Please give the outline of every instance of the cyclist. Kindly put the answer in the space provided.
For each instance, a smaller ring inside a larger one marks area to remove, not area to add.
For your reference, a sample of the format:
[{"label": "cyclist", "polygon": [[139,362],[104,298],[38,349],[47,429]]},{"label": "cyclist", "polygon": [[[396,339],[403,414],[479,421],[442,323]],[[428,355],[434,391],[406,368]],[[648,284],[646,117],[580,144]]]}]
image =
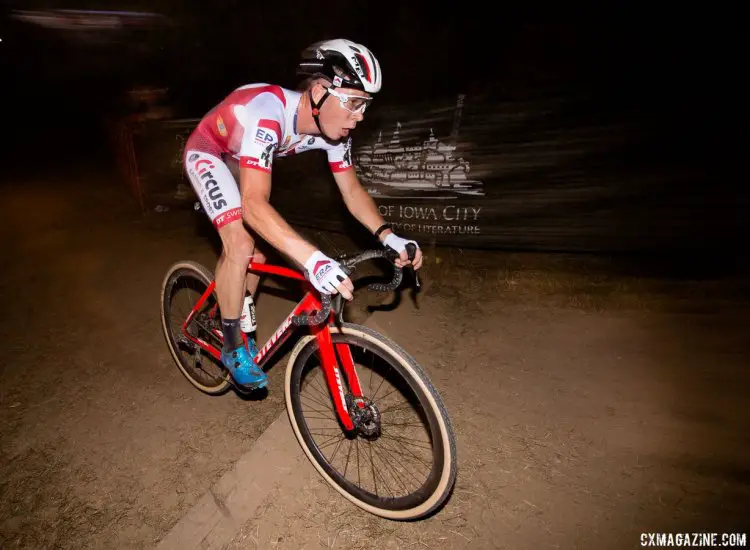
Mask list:
[{"label": "cyclist", "polygon": [[[234,90],[204,116],[186,143],[184,158],[185,169],[205,211],[221,236],[222,252],[215,269],[216,289],[221,314],[224,343],[221,359],[240,388],[250,390],[267,386],[267,374],[253,362],[258,348],[250,337],[245,348],[240,325],[240,317],[246,293],[255,296],[260,276],[246,272],[249,261],[264,262],[266,257],[255,248],[255,241],[245,224],[272,246],[299,265],[312,285],[321,293],[340,293],[347,301],[352,299],[353,285],[338,263],[299,235],[269,203],[273,159],[316,149],[326,150],[330,168],[348,211],[385,245],[401,253],[395,264],[401,267],[411,264],[415,270],[422,266],[422,255],[417,243],[397,236],[378,212],[376,204],[361,185],[353,168],[350,133],[362,119],[374,95],[381,89],[382,77],[380,65],[370,49],[346,39],[334,39],[315,43],[304,50],[296,72],[306,79],[297,91],[265,83],[248,84]],[[238,185],[225,162],[229,156],[238,159],[240,168]],[[407,242],[417,245],[414,261],[410,263],[405,249]]]}]

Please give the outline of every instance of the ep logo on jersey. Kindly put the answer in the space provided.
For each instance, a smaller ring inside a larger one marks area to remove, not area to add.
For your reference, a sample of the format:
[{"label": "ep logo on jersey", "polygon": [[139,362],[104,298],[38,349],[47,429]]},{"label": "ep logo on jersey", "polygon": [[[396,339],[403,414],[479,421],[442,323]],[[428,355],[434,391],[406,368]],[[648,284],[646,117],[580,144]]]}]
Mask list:
[{"label": "ep logo on jersey", "polygon": [[274,137],[270,133],[266,131],[262,128],[258,128],[256,132],[255,140],[260,143],[263,144],[274,141]]}]

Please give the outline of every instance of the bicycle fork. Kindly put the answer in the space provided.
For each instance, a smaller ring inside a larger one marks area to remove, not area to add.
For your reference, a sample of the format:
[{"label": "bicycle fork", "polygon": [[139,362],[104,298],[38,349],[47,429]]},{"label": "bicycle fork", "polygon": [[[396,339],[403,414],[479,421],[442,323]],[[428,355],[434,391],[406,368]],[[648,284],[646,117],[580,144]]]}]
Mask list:
[{"label": "bicycle fork", "polygon": [[314,328],[318,344],[322,366],[335,408],[341,422],[347,431],[352,431],[355,427],[347,407],[341,375],[342,367],[350,391],[354,398],[360,401],[363,396],[350,348],[347,344],[338,343],[334,345],[332,341],[329,325],[325,324]]}]

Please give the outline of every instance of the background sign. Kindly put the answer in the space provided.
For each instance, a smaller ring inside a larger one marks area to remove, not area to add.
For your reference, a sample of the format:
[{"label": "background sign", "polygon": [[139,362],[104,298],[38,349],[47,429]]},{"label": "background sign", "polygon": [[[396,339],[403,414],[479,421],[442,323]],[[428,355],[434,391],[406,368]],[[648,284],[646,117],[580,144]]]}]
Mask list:
[{"label": "background sign", "polygon": [[[696,119],[686,126],[683,113],[673,118],[668,103],[636,104],[626,98],[608,97],[606,103],[595,97],[558,90],[531,97],[458,96],[441,102],[412,103],[404,106],[374,105],[353,136],[354,164],[364,187],[375,201],[381,214],[402,234],[424,242],[456,246],[540,250],[594,251],[665,250],[712,248],[718,244],[741,246],[741,235],[748,234],[748,201],[738,200],[740,182],[726,165],[716,163],[718,144],[706,124]],[[290,222],[308,227],[345,232],[362,231],[345,209],[322,152],[312,151],[274,162],[273,204]],[[198,119],[144,123],[132,134],[145,209],[171,199],[191,203],[194,198],[180,167],[181,147]]]}]

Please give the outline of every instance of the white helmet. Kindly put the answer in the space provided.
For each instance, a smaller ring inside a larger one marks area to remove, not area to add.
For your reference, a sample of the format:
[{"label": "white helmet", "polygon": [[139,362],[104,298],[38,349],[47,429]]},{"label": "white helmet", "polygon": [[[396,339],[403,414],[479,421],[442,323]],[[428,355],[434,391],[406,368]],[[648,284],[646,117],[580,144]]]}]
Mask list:
[{"label": "white helmet", "polygon": [[379,63],[370,50],[364,46],[345,39],[333,39],[312,44],[303,51],[301,60],[298,65],[298,74],[311,76],[322,75],[331,81],[334,87],[341,87],[359,89],[371,94],[377,93],[381,89],[382,79],[382,74]]}]

